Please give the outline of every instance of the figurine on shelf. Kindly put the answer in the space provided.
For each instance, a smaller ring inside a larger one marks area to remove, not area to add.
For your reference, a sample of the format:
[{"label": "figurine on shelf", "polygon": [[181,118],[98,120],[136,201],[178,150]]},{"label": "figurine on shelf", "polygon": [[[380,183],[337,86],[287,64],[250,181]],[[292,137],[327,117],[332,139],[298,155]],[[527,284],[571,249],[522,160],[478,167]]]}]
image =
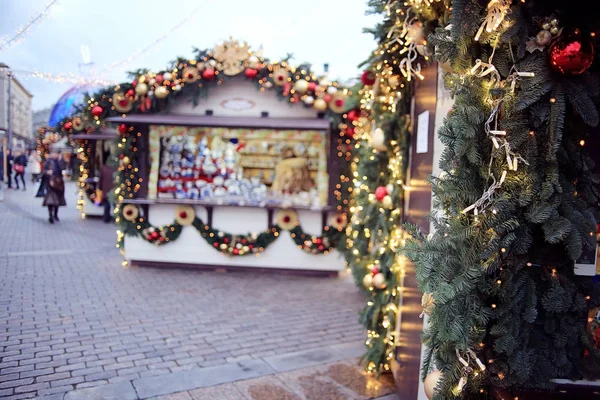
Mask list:
[{"label": "figurine on shelf", "polygon": [[180,199],[185,199],[186,197],[186,193],[181,183],[177,183],[179,184],[176,184],[175,198]]},{"label": "figurine on shelf", "polygon": [[275,192],[294,194],[302,192],[307,192],[315,185],[311,178],[306,158],[295,156],[293,150],[288,148],[283,153],[283,159],[280,161],[275,170],[275,178],[273,182],[272,189]]},{"label": "figurine on shelf", "polygon": [[215,164],[210,156],[205,158],[202,168],[203,172],[208,176],[213,176],[218,170],[217,166]]},{"label": "figurine on shelf", "polygon": [[206,183],[206,184],[198,188],[199,190],[199,199],[202,200],[209,200],[212,196],[212,185],[208,183]]}]

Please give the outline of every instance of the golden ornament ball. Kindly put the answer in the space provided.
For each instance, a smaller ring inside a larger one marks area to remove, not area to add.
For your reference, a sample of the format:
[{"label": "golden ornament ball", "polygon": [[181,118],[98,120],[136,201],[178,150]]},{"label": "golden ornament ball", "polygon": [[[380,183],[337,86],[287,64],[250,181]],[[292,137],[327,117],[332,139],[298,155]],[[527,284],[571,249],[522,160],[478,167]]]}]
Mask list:
[{"label": "golden ornament ball", "polygon": [[382,199],[382,204],[385,208],[389,208],[392,206],[393,202],[391,196],[387,195]]},{"label": "golden ornament ball", "polygon": [[303,79],[297,80],[294,85],[294,90],[300,94],[304,94],[308,90],[309,84],[306,80]]},{"label": "golden ornament ball", "polygon": [[373,278],[373,286],[377,288],[378,289],[385,289],[387,286],[386,280],[384,274],[382,273],[377,273]]},{"label": "golden ornament ball", "polygon": [[160,86],[155,89],[154,94],[158,99],[163,99],[167,97],[169,92],[168,93],[168,89],[164,86]]},{"label": "golden ornament ball", "polygon": [[141,95],[146,95],[148,92],[148,85],[144,83],[138,83],[135,89],[136,94]]},{"label": "golden ornament ball", "polygon": [[228,247],[228,245],[224,243],[220,245],[220,249],[222,250],[226,250]]},{"label": "golden ornament ball", "polygon": [[324,111],[327,110],[328,106],[325,100],[320,98],[313,102],[313,106],[316,110],[320,111]]},{"label": "golden ornament ball", "polygon": [[131,162],[129,157],[128,156],[124,156],[122,159],[122,164],[125,165],[129,165],[130,163]]},{"label": "golden ornament ball", "polygon": [[362,281],[363,286],[367,289],[368,289],[373,286],[373,278],[371,273],[369,271],[364,277]]},{"label": "golden ornament ball", "polygon": [[428,399],[432,398],[437,388],[438,383],[442,377],[442,373],[438,370],[432,370],[427,376],[424,381],[424,390],[426,395]]},{"label": "golden ornament ball", "polygon": [[372,147],[379,151],[383,151],[387,150],[387,147],[385,143],[385,138],[384,131],[380,128],[376,128],[374,132],[372,133],[371,138]]}]

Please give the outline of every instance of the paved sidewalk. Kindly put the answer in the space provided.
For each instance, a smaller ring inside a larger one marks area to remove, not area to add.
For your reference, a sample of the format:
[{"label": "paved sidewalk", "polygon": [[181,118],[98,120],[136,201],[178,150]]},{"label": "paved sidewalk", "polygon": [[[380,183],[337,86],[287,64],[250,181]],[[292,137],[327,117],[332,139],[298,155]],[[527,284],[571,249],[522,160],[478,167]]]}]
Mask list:
[{"label": "paved sidewalk", "polygon": [[332,279],[246,272],[226,273],[121,267],[121,259],[114,245],[115,239],[114,227],[95,219],[81,220],[76,209],[75,184],[67,184],[68,207],[60,209],[60,223],[50,225],[40,199],[33,198],[33,188],[26,192],[6,191],[4,201],[0,203],[0,366],[0,398],[28,398],[120,383],[129,384],[152,377],[163,376],[190,370],[201,371],[216,367],[237,366],[244,362],[268,364],[269,357],[340,344],[362,345],[365,335],[357,321],[364,299],[349,277]]}]

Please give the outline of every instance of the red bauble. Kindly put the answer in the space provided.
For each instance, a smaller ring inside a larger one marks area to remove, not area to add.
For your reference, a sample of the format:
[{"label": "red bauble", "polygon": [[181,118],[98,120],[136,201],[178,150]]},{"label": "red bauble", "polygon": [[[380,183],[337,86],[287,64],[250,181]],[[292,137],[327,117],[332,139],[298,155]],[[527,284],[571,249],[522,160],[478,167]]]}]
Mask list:
[{"label": "red bauble", "polygon": [[63,127],[67,130],[71,130],[73,125],[71,121],[68,121],[64,123]]},{"label": "red bauble", "polygon": [[382,201],[384,197],[388,195],[387,190],[385,186],[380,186],[376,188],[375,195],[378,201]]},{"label": "red bauble", "polygon": [[218,242],[214,242],[213,245],[215,248],[218,247],[219,247],[219,243]]},{"label": "red bauble", "polygon": [[374,267],[371,272],[371,273],[373,276],[377,274],[378,272],[379,274],[379,269],[378,267]]},{"label": "red bauble", "polygon": [[121,98],[119,101],[119,106],[123,107],[124,108],[128,106],[129,104],[129,100],[124,98]]},{"label": "red bauble", "polygon": [[223,240],[223,242],[227,244],[228,242],[229,244],[229,238],[225,237]]},{"label": "red bauble", "polygon": [[119,133],[123,135],[126,133],[127,133],[128,128],[127,128],[126,124],[122,124],[117,128]]},{"label": "red bauble", "polygon": [[313,81],[312,81],[310,82],[309,82],[308,86],[308,90],[313,92],[315,91],[317,87],[317,83]]},{"label": "red bauble", "polygon": [[332,96],[328,94],[325,94],[323,98],[325,102],[329,103],[332,99]]},{"label": "red bauble", "polygon": [[187,213],[186,211],[182,211],[179,213],[179,217],[182,219],[186,219],[187,217]]},{"label": "red bauble", "polygon": [[319,245],[318,248],[319,251],[324,251],[324,246],[323,245]]},{"label": "red bauble", "polygon": [[246,244],[247,242],[247,240],[246,239],[242,239],[241,242],[242,244]]},{"label": "red bauble", "polygon": [[155,231],[150,234],[150,238],[153,240],[155,240],[159,238],[159,233]]},{"label": "red bauble", "polygon": [[207,80],[211,80],[215,78],[215,70],[211,69],[205,69],[202,74],[203,78]]},{"label": "red bauble", "polygon": [[554,70],[563,74],[569,74],[576,75],[581,74],[587,70],[592,64],[594,59],[594,47],[591,38],[581,36],[577,30],[573,33],[566,36],[560,37],[550,45],[548,52],[549,61]]},{"label": "red bauble", "polygon": [[256,77],[258,73],[258,72],[256,69],[252,68],[246,68],[245,73],[245,75],[248,79],[252,79]]},{"label": "red bauble", "polygon": [[353,137],[355,133],[355,128],[353,127],[347,127],[345,130],[345,136],[349,137]]},{"label": "red bauble", "polygon": [[161,84],[163,82],[164,78],[163,78],[162,74],[157,75],[155,78],[154,77],[156,83],[159,84]]},{"label": "red bauble", "polygon": [[338,99],[340,98],[336,99],[334,103],[336,107],[340,108],[344,106],[344,102],[345,103],[343,99]]},{"label": "red bauble", "polygon": [[362,75],[361,76],[361,82],[366,86],[370,86],[374,84],[375,84],[376,80],[375,74],[372,73],[374,72],[368,71],[364,71]]},{"label": "red bauble", "polygon": [[126,96],[129,97],[134,97],[135,95],[135,91],[133,89],[129,89],[128,91],[127,89]]},{"label": "red bauble", "polygon": [[235,255],[239,255],[239,250],[237,249],[233,249],[232,253]]},{"label": "red bauble", "polygon": [[137,86],[138,82],[139,81],[135,80],[132,82],[132,86],[135,87]]},{"label": "red bauble", "polygon": [[290,217],[286,215],[286,216],[283,217],[282,221],[286,224],[288,224],[291,220],[291,218]]},{"label": "red bauble", "polygon": [[322,238],[317,238],[316,237],[315,242],[317,245],[321,245],[322,243]]},{"label": "red bauble", "polygon": [[93,115],[97,117],[98,117],[102,115],[104,111],[102,107],[97,105],[91,109],[92,116]]},{"label": "red bauble", "polygon": [[347,113],[347,119],[352,122],[353,121],[357,120],[360,116],[360,112],[356,110],[352,110]]}]

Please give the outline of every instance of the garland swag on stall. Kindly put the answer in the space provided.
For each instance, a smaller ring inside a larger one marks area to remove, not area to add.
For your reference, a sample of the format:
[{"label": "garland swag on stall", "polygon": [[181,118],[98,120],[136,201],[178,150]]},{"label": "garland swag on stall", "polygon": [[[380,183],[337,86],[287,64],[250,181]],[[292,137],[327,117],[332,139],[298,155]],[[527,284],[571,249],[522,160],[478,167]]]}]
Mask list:
[{"label": "garland swag on stall", "polygon": [[[125,204],[122,210],[123,219],[125,222],[121,224],[121,240],[127,235],[141,237],[148,242],[158,246],[170,243],[177,239],[185,226],[193,226],[210,245],[225,255],[238,256],[261,253],[278,238],[282,230],[288,230],[298,248],[312,254],[326,254],[334,248],[343,236],[345,225],[345,215],[341,214],[335,215],[331,221],[332,225],[326,226],[321,236],[309,235],[302,230],[295,212],[288,209],[283,209],[278,212],[275,224],[260,234],[234,235],[212,228],[197,217],[193,208],[189,206],[180,206],[176,209],[175,221],[171,224],[158,227],[150,224],[144,217],[140,216],[140,210],[135,204]],[[122,247],[122,241],[118,243],[118,247]]]}]

